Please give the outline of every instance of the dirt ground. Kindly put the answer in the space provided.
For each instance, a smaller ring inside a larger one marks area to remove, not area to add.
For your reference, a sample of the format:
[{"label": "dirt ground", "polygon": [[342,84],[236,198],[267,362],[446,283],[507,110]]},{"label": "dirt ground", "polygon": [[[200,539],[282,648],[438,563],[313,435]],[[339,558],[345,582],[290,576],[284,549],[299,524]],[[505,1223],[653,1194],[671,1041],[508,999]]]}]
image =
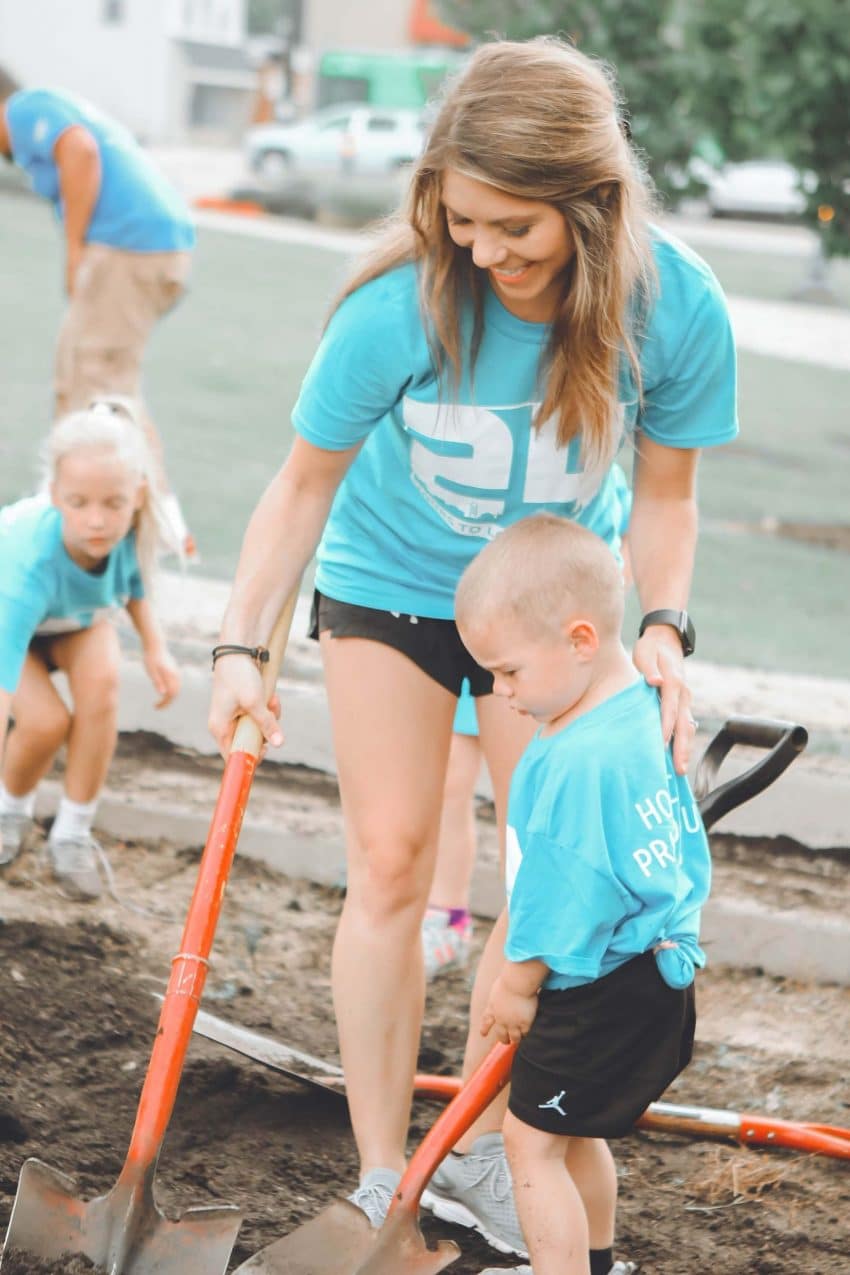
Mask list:
[{"label": "dirt ground", "polygon": [[[158,1013],[154,992],[165,987],[202,847],[159,842],[150,844],[106,842],[117,895],[86,906],[61,899],[48,878],[37,847],[0,880],[0,964],[4,972],[0,1011],[0,1233],[5,1231],[22,1162],[33,1155],[74,1176],[82,1196],[101,1194],[116,1180],[127,1147]],[[640,1261],[642,1272],[664,1275],[711,1271],[715,1275],[837,1275],[850,1269],[850,1165],[843,1161],[638,1132],[614,1145],[620,1173],[618,1254]],[[343,1098],[308,1087],[201,1039],[193,1040],[157,1176],[158,1201],[170,1216],[192,1205],[235,1202],[246,1214],[229,1269],[351,1189],[355,1181],[355,1156]],[[694,1061],[667,1096],[673,1101],[849,1126],[850,996],[847,989],[768,977],[758,970],[731,971],[714,962],[700,979],[698,1043]],[[204,999],[206,1009],[332,1061],[337,1059],[329,986],[330,946],[343,896],[336,891],[282,878],[255,861],[237,858],[226,897]],[[777,847],[744,847],[719,838],[714,848],[722,889],[756,890],[793,906],[795,896],[834,915],[846,915],[847,865],[834,855],[806,863],[793,847],[773,861]],[[458,972],[438,980],[429,996],[420,1062],[423,1070],[448,1073],[458,1069],[465,1031],[468,977]],[[433,1223],[426,1215],[425,1234],[455,1238],[463,1254],[450,1269],[460,1275],[511,1264],[464,1231]],[[89,1264],[67,1260],[47,1267],[6,1254],[2,1275],[41,1271],[83,1272]],[[410,1146],[422,1136],[439,1108],[421,1100],[415,1104]],[[482,943],[487,925],[479,921],[475,938]],[[339,817],[325,797],[327,819]],[[288,777],[296,800],[300,779]]]}]

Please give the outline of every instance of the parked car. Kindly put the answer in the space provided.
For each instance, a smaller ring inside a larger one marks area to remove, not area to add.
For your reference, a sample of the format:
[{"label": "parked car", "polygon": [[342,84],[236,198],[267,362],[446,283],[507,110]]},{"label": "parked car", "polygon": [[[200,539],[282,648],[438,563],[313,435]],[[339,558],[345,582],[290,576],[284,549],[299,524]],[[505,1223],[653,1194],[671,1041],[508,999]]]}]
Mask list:
[{"label": "parked car", "polygon": [[810,174],[803,174],[801,187],[801,175],[792,165],[780,160],[753,160],[744,162],[725,164],[718,170],[706,175],[706,198],[711,216],[798,217],[804,212],[806,204],[804,189],[811,189],[815,178]]},{"label": "parked car", "polygon": [[421,111],[412,109],[383,108],[355,104],[329,107],[299,121],[260,125],[248,131],[244,140],[249,168],[270,184],[286,184],[290,179],[344,173],[363,176],[391,174],[415,162],[424,146],[425,128]]}]

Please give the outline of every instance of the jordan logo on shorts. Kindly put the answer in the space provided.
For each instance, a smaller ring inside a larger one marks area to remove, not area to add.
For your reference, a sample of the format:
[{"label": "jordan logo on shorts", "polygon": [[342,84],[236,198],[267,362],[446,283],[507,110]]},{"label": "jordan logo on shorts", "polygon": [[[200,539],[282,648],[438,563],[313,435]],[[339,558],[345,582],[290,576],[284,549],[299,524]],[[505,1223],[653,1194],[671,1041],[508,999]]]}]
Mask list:
[{"label": "jordan logo on shorts", "polygon": [[564,1117],[567,1113],[560,1104],[565,1096],[565,1091],[561,1091],[547,1101],[539,1105],[539,1109],[554,1109]]}]

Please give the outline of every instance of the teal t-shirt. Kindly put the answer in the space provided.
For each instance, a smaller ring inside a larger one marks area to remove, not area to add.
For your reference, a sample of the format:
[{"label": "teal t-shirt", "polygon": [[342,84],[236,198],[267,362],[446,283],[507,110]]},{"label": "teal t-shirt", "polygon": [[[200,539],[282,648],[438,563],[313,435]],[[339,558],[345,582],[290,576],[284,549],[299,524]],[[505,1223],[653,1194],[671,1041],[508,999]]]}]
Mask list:
[{"label": "teal t-shirt", "polygon": [[[339,601],[438,618],[452,618],[455,585],[470,559],[505,526],[545,509],[580,521],[618,550],[622,519],[621,494],[615,470],[597,476],[583,472],[578,439],[558,449],[553,419],[534,432],[531,423],[540,400],[539,368],[550,325],[523,321],[506,310],[491,289],[485,298],[484,333],[472,381],[468,358],[456,390],[439,385],[420,312],[417,273],[413,264],[399,267],[359,288],[334,313],[305,379],[293,413],[294,429],[312,445],[334,451],[363,444],[336,496],[318,553],[317,588]],[[648,437],[672,447],[699,448],[727,442],[737,434],[734,345],[724,298],[709,268],[685,247],[658,231],[653,241],[660,285],[642,343],[643,409],[624,378],[621,409],[623,434],[639,429]]]},{"label": "teal t-shirt", "polygon": [[45,496],[29,497],[0,510],[0,689],[15,693],[29,642],[39,633],[56,633],[87,628],[107,612],[145,594],[135,548],[135,532],[131,532],[110,553],[103,570],[96,574],[86,571],[72,560],[63,544],[61,515]]},{"label": "teal t-shirt", "polygon": [[504,954],[513,962],[540,958],[552,971],[544,985],[548,988],[570,987],[593,981],[668,939],[678,945],[655,954],[659,970],[671,987],[687,987],[706,959],[698,944],[700,912],[710,889],[711,867],[706,832],[686,778],[676,774],[662,736],[658,693],[641,679],[549,737],[534,736],[513,773],[509,797],[506,865],[509,923]]},{"label": "teal t-shirt", "polygon": [[195,242],[195,228],[187,204],[122,125],[100,113],[94,106],[70,93],[36,88],[12,94],[5,106],[13,160],[27,172],[36,193],[52,201],[60,220],[63,214],[58,170],[53,150],[62,133],[74,126],[83,126],[95,140],[101,167],[100,190],[86,234],[86,241],[135,252],[191,250]]}]

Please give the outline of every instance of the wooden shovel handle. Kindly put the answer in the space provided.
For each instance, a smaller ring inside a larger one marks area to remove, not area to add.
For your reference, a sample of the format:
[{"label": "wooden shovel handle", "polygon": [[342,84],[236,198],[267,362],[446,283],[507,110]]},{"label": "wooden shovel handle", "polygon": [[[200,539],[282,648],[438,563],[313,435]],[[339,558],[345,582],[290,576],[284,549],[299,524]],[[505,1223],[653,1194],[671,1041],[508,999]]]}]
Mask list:
[{"label": "wooden shovel handle", "polygon": [[[262,667],[263,688],[267,701],[271,698],[280,671],[293,617],[299,594],[300,581],[285,602],[273,629],[268,645],[269,659]],[[238,751],[247,753],[255,758],[259,756],[264,742],[263,735],[256,723],[249,715],[245,714],[238,721],[231,746],[231,753]]]}]

